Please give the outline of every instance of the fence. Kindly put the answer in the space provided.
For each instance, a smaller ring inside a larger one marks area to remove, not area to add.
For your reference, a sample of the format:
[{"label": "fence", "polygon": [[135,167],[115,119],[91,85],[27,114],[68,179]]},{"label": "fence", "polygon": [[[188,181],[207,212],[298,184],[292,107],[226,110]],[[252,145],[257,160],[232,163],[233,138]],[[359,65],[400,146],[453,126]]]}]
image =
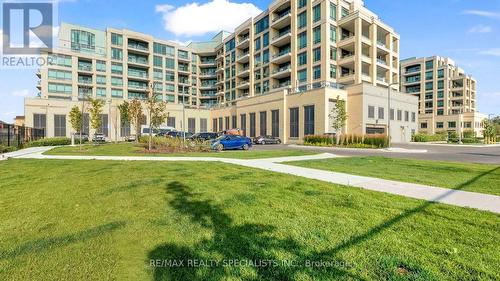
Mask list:
[{"label": "fence", "polygon": [[0,123],[0,144],[5,146],[9,146],[22,147],[23,144],[32,141],[40,139],[45,137],[45,129],[38,129],[27,127],[22,126],[18,126],[10,124]]}]

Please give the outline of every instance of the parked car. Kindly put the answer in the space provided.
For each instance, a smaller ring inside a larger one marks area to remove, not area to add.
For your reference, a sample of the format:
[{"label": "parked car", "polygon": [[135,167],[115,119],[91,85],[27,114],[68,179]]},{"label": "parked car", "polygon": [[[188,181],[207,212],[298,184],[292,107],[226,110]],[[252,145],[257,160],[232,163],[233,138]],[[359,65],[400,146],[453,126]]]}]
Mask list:
[{"label": "parked car", "polygon": [[130,135],[128,136],[124,139],[128,142],[132,142],[136,141],[136,135]]},{"label": "parked car", "polygon": [[[88,134],[84,133],[83,132],[81,136],[82,138],[82,142],[86,142],[90,139],[89,138]],[[79,134],[78,132],[74,134],[74,138],[75,142],[79,142],[80,138],[80,132]]]},{"label": "parked car", "polygon": [[95,134],[94,135],[92,139],[93,142],[105,142],[106,140],[106,136],[105,138],[104,134],[97,133]]},{"label": "parked car", "polygon": [[265,136],[259,136],[254,138],[254,143],[257,144],[265,145],[266,144],[280,144],[281,142],[281,140],[277,137],[275,137],[267,135]]},{"label": "parked car", "polygon": [[188,132],[170,131],[165,135],[166,137],[175,138],[183,138],[185,136],[186,139],[192,136],[193,134]]},{"label": "parked car", "polygon": [[[165,136],[168,132],[175,131],[175,128],[166,126],[166,127],[153,128],[152,135],[155,136]],[[142,125],[141,128],[141,135],[149,135],[150,131],[150,130],[149,126],[145,125]]]},{"label": "parked car", "polygon": [[219,134],[217,133],[208,132],[204,132],[202,133],[197,133],[188,138],[191,140],[200,141],[204,141],[213,140],[219,137]]},{"label": "parked car", "polygon": [[212,141],[211,148],[214,150],[222,151],[223,150],[240,149],[247,150],[252,147],[252,142],[250,138],[242,136],[232,135],[223,135]]}]

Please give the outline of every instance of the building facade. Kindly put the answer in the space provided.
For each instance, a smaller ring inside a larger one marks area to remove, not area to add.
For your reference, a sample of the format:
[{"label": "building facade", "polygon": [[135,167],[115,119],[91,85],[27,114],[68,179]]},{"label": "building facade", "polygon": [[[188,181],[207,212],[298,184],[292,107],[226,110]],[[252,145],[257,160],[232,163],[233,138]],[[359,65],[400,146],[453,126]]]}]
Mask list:
[{"label": "building facade", "polygon": [[435,56],[426,58],[411,58],[401,61],[401,87],[403,92],[415,95],[419,98],[419,131],[431,134],[439,132],[452,132],[463,133],[463,131],[470,130],[475,132],[477,136],[482,136],[482,121],[486,116],[477,111],[477,82],[472,76],[468,75],[449,58]]},{"label": "building facade", "polygon": [[[52,63],[39,71],[39,97],[25,99],[26,124],[46,128],[47,136],[68,136],[73,132],[69,127],[68,113],[72,106],[81,104],[85,95],[106,100],[101,131],[112,139],[120,139],[130,133],[130,126],[121,126],[117,106],[125,100],[145,98],[150,84],[167,104],[170,117],[166,125],[182,130],[196,132],[240,128],[249,136],[264,135],[277,135],[285,142],[299,142],[304,135],[332,133],[330,112],[338,98],[346,101],[349,118],[344,133],[361,134],[387,133],[388,117],[394,117],[394,124],[401,122],[396,133],[391,125],[391,135],[394,142],[407,142],[418,127],[415,119],[410,117],[417,115],[417,97],[399,93],[399,35],[364,6],[361,0],[276,0],[261,14],[244,22],[231,33],[221,32],[209,42],[192,43],[185,47],[137,32],[109,28],[103,31],[67,24],[61,24],[58,48],[45,54]],[[182,109],[185,105],[186,117],[182,120]],[[90,132],[86,121],[85,130]],[[398,120],[399,110],[402,118]],[[408,111],[408,118],[403,118]]]}]

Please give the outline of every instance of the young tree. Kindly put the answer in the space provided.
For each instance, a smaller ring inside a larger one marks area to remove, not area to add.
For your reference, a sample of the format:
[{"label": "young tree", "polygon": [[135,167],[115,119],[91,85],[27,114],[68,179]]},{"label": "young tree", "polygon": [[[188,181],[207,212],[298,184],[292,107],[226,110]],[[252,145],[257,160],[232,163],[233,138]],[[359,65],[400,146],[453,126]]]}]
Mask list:
[{"label": "young tree", "polygon": [[483,132],[484,140],[485,144],[488,144],[496,142],[496,133],[497,135],[496,127],[494,123],[487,119],[485,119],[482,121],[483,125]]},{"label": "young tree", "polygon": [[126,125],[124,124],[130,123],[129,108],[129,103],[128,101],[124,101],[122,104],[118,105],[118,108],[120,116],[120,127],[122,127]]},{"label": "young tree", "polygon": [[135,127],[136,137],[136,142],[138,142],[140,134],[140,126],[142,118],[142,105],[140,101],[136,99],[134,99],[129,103],[128,108],[128,113],[130,124],[134,126]]},{"label": "young tree", "polygon": [[[83,116],[78,107],[79,106],[73,106],[69,114],[70,122],[72,128],[75,132],[79,132],[80,131],[82,126],[83,120],[82,121]],[[80,147],[82,144],[82,138],[80,138]]]},{"label": "young tree", "polygon": [[346,107],[345,102],[343,99],[342,101],[338,95],[337,98],[335,106],[331,111],[329,115],[332,121],[331,127],[336,130],[336,144],[338,145],[340,142],[340,137],[342,133],[342,130],[345,126],[348,116],[346,111]]},{"label": "young tree", "polygon": [[89,100],[90,104],[89,112],[90,114],[90,120],[91,128],[95,130],[98,130],[102,125],[102,117],[101,117],[103,109],[104,104],[104,100],[100,99],[91,99]]},{"label": "young tree", "polygon": [[168,115],[166,111],[166,103],[158,99],[161,95],[161,93],[156,92],[156,82],[149,84],[148,97],[146,101],[146,104],[149,115],[149,133],[148,150],[152,150],[152,138],[153,130],[157,128],[164,123]]}]

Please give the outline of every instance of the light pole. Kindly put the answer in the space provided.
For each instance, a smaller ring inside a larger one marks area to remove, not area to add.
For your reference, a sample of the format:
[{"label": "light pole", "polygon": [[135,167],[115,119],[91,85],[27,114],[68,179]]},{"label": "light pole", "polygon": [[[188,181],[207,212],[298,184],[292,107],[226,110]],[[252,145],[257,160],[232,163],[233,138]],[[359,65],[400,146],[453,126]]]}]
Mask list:
[{"label": "light pole", "polygon": [[395,85],[399,85],[399,83],[390,83],[388,87],[388,103],[387,126],[388,145],[388,148],[392,147],[391,146],[391,134],[390,130],[391,118],[391,87]]},{"label": "light pole", "polygon": [[185,147],[185,114],[185,85],[183,85],[182,97],[182,102],[183,108],[182,106],[183,111],[182,116],[182,127],[183,143],[183,147]]}]

